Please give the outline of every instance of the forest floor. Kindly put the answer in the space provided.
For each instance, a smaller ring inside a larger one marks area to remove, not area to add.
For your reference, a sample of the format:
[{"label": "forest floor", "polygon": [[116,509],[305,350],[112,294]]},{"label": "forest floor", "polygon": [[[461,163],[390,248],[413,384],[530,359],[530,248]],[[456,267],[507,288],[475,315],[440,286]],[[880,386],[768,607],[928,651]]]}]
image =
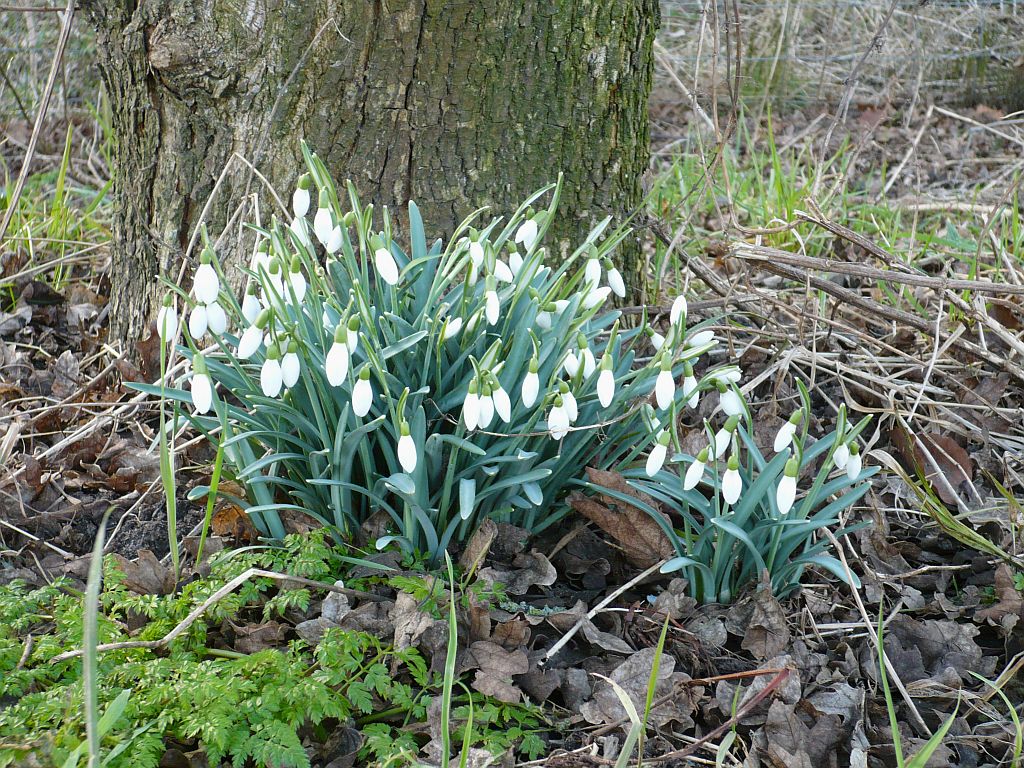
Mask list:
[{"label": "forest floor", "polygon": [[[644,762],[657,765],[902,766],[938,733],[929,766],[1013,765],[1021,753],[1024,580],[1021,531],[1024,470],[1024,225],[1020,210],[1024,120],[989,106],[858,104],[838,120],[828,108],[776,107],[774,113],[702,116],[662,91],[652,108],[654,153],[647,221],[650,263],[647,303],[656,307],[685,289],[694,316],[714,319],[727,357],[745,370],[744,391],[766,443],[798,403],[797,379],[811,388],[816,433],[830,430],[844,401],[855,418],[871,414],[864,463],[882,467],[866,497],[846,518],[871,524],[841,541],[842,558],[863,584],[855,591],[820,572],[782,601],[753,585],[731,605],[697,605],[678,581],[650,574],[658,559],[643,555],[642,526],[606,530],[586,520],[537,541],[503,525],[487,530],[462,554],[464,564],[485,558],[459,592],[456,710],[455,752],[468,729],[467,765],[617,765],[634,715],[600,675],[618,683],[645,719]],[[160,360],[152,338],[124,351],[108,343],[109,138],[100,101],[47,122],[0,253],[0,585],[0,605],[9,633],[0,635],[0,670],[25,677],[25,691],[69,687],[52,705],[73,701],[78,669],[47,676],[27,663],[47,624],[18,617],[83,619],[44,586],[61,576],[63,592],[84,589],[102,519],[111,512],[102,546],[124,573],[107,591],[104,605],[130,606],[149,616],[130,629],[141,638],[159,641],[187,612],[183,594],[238,574],[211,569],[209,555],[236,549],[247,564],[336,587],[263,580],[229,605],[213,597],[203,618],[206,653],[252,688],[231,692],[181,672],[164,699],[183,707],[181,686],[200,686],[229,702],[281,696],[282,679],[298,687],[307,670],[267,671],[266,652],[300,664],[295,638],[315,643],[330,626],[358,631],[363,646],[336,650],[353,710],[331,730],[293,726],[300,752],[315,766],[411,763],[417,748],[442,741],[439,701],[450,626],[438,579],[389,555],[380,561],[397,569],[386,578],[341,564],[299,520],[291,527],[310,541],[263,560],[255,532],[236,506],[190,501],[190,491],[209,484],[215,456],[200,439],[183,444],[179,456],[177,533],[185,553],[181,591],[172,573],[153,404],[125,388],[125,382],[154,379]],[[3,718],[0,703],[0,764],[44,764],[20,755],[47,741],[66,747],[74,734],[23,733]],[[192,738],[158,739],[162,766],[215,765],[201,725]],[[30,130],[28,120],[11,119],[0,151],[10,181],[20,169]],[[213,529],[199,563],[195,557],[207,515]],[[888,688],[879,674],[878,636],[884,643]],[[285,760],[292,743],[282,734],[273,760]],[[568,642],[549,662],[548,651],[565,636]],[[284,595],[279,616],[264,609]]]}]

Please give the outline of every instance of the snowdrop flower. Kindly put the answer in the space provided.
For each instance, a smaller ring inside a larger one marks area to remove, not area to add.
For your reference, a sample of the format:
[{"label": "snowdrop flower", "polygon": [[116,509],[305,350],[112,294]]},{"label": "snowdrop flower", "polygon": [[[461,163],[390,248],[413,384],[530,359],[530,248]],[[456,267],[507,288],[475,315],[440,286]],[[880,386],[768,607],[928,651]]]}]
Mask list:
[{"label": "snowdrop flower", "polygon": [[325,247],[331,237],[334,227],[334,221],[329,207],[330,203],[328,194],[326,190],[321,190],[319,195],[318,208],[317,212],[314,218],[314,232],[317,238]]},{"label": "snowdrop flower", "polygon": [[189,333],[194,340],[198,340],[204,336],[208,327],[208,317],[206,307],[202,304],[197,304],[192,310],[188,319],[188,325]]},{"label": "snowdrop flower", "polygon": [[781,426],[774,439],[773,448],[776,453],[780,452],[789,447],[794,437],[803,415],[802,411],[798,410],[792,413],[788,421]]},{"label": "snowdrop flower", "polygon": [[715,341],[715,335],[713,331],[709,330],[705,330],[693,334],[687,337],[684,342],[684,348],[693,348],[700,347]]},{"label": "snowdrop flower", "polygon": [[193,373],[190,386],[193,406],[196,414],[206,414],[212,406],[212,396],[213,388],[203,356],[197,353],[192,359]]},{"label": "snowdrop flower", "polygon": [[293,387],[298,381],[301,371],[301,366],[299,358],[297,354],[298,346],[295,341],[291,341],[281,363],[282,377],[283,384],[289,388]]},{"label": "snowdrop flower", "polygon": [[354,354],[358,346],[360,320],[358,315],[353,315],[348,320],[346,324],[346,343],[350,354]]},{"label": "snowdrop flower", "polygon": [[654,477],[661,469],[666,459],[668,446],[670,439],[670,433],[666,430],[662,430],[658,435],[656,443],[649,453],[646,464],[646,474],[650,477]]},{"label": "snowdrop flower", "polygon": [[174,306],[172,297],[168,295],[163,299],[163,304],[158,311],[156,320],[157,332],[160,339],[165,343],[171,339],[176,331],[178,322],[177,312]]},{"label": "snowdrop flower", "polygon": [[294,294],[297,304],[302,302],[307,290],[307,282],[301,270],[301,260],[296,255],[291,262],[288,278],[291,290]]},{"label": "snowdrop flower", "polygon": [[582,337],[580,364],[583,370],[584,378],[589,378],[594,372],[597,366],[595,357],[587,344],[586,339]]},{"label": "snowdrop flower", "polygon": [[733,416],[728,418],[724,426],[715,434],[713,447],[714,451],[714,457],[717,461],[726,453],[731,442],[733,434],[739,422],[739,417]]},{"label": "snowdrop flower", "polygon": [[726,385],[718,380],[719,396],[719,403],[722,410],[727,416],[741,416],[745,413],[742,399],[735,389]]},{"label": "snowdrop flower", "polygon": [[578,404],[573,394],[563,382],[563,390],[561,394],[564,409],[568,417],[570,423],[575,423],[578,418]]},{"label": "snowdrop flower", "polygon": [[313,245],[309,233],[308,224],[304,218],[298,217],[293,219],[290,225],[291,230],[298,242],[308,250],[313,250]]},{"label": "snowdrop flower", "polygon": [[370,370],[368,366],[364,364],[359,373],[358,378],[352,392],[352,405],[354,414],[360,418],[365,417],[371,408],[373,400],[373,392],[370,380]]},{"label": "snowdrop flower", "polygon": [[575,377],[580,367],[580,362],[574,351],[570,349],[563,360],[563,368],[568,376],[571,378]]},{"label": "snowdrop flower", "polygon": [[713,371],[711,375],[713,381],[727,385],[732,384],[738,384],[742,378],[742,370],[736,366],[727,366]]},{"label": "snowdrop flower", "polygon": [[480,405],[478,391],[478,384],[475,378],[470,381],[468,388],[467,394],[464,400],[462,413],[464,421],[468,430],[472,431],[478,428],[480,417]]},{"label": "snowdrop flower", "polygon": [[522,382],[521,391],[521,400],[524,406],[528,408],[532,407],[536,401],[539,391],[538,360],[534,357],[530,359],[528,371]]},{"label": "snowdrop flower", "polygon": [[583,301],[583,309],[590,310],[598,307],[606,301],[611,292],[611,288],[604,286],[605,287],[594,288],[589,291]]},{"label": "snowdrop flower", "polygon": [[691,364],[687,363],[684,370],[684,379],[682,387],[682,395],[688,406],[692,409],[696,409],[699,402],[698,382],[694,374],[693,368]]},{"label": "snowdrop flower", "polygon": [[561,397],[556,397],[555,402],[548,415],[547,421],[548,429],[553,439],[560,440],[568,433],[570,426],[570,421]]},{"label": "snowdrop flower", "polygon": [[377,273],[386,284],[393,286],[397,284],[399,279],[399,271],[395,260],[390,250],[382,245],[375,250],[374,261]]},{"label": "snowdrop flower", "polygon": [[442,340],[449,340],[458,334],[462,328],[463,324],[463,320],[461,317],[447,318],[443,327],[442,336]]},{"label": "snowdrop flower", "polygon": [[276,397],[281,391],[283,383],[283,374],[281,365],[279,359],[279,352],[276,346],[271,346],[266,359],[261,369],[260,379],[261,387],[264,395],[271,398]]},{"label": "snowdrop flower", "polygon": [[335,387],[343,385],[347,375],[349,366],[349,351],[345,341],[345,330],[340,324],[335,330],[333,343],[326,356],[325,363],[325,372],[330,385]]},{"label": "snowdrop flower", "polygon": [[256,287],[254,283],[250,283],[246,291],[242,304],[241,309],[243,317],[250,325],[254,323],[259,315],[262,307],[256,293]]},{"label": "snowdrop flower", "polygon": [[206,306],[207,324],[208,329],[213,335],[220,336],[226,332],[228,323],[227,316],[224,310],[218,302],[214,302]]},{"label": "snowdrop flower", "polygon": [[273,292],[276,297],[282,297],[284,284],[283,279],[284,270],[279,259],[273,258],[270,262],[267,269],[267,279]]},{"label": "snowdrop flower", "polygon": [[523,257],[516,250],[512,250],[509,255],[509,266],[513,275],[517,278],[524,264]]},{"label": "snowdrop flower", "polygon": [[494,405],[494,409],[498,416],[507,424],[511,422],[511,401],[509,396],[498,382],[491,396]]},{"label": "snowdrop flower", "polygon": [[328,254],[334,254],[340,249],[343,243],[343,232],[341,226],[335,226],[332,230],[327,240],[324,244],[326,250]]},{"label": "snowdrop flower", "polygon": [[660,351],[665,342],[665,337],[661,334],[649,327],[645,328],[646,336],[648,336],[655,351]]},{"label": "snowdrop flower", "polygon": [[485,314],[488,324],[493,326],[498,322],[500,315],[500,304],[492,277],[488,277],[485,295]]},{"label": "snowdrop flower", "polygon": [[412,473],[415,469],[417,465],[417,452],[415,443],[411,437],[408,423],[403,421],[400,427],[400,436],[397,448],[397,453],[399,461],[403,469],[407,473]]},{"label": "snowdrop flower", "polygon": [[219,277],[212,264],[214,253],[208,248],[203,250],[200,258],[201,262],[195,273],[193,280],[193,293],[198,301],[203,304],[210,304],[217,300],[220,289]]},{"label": "snowdrop flower", "polygon": [[733,505],[739,500],[743,488],[742,479],[738,471],[738,457],[734,454],[728,459],[727,469],[722,478],[721,485],[722,497],[726,504]]},{"label": "snowdrop flower", "polygon": [[612,368],[612,360],[610,354],[606,352],[602,358],[600,366],[600,371],[597,382],[597,392],[599,401],[602,407],[607,408],[613,401],[615,389],[615,380]]},{"label": "snowdrop flower", "polygon": [[239,341],[236,356],[239,360],[247,360],[257,351],[263,342],[263,332],[270,320],[270,310],[262,310],[253,324],[248,327],[243,333]]},{"label": "snowdrop flower", "polygon": [[309,174],[304,174],[299,177],[296,189],[293,194],[292,202],[293,214],[298,218],[304,217],[308,212],[310,205],[310,195],[309,190],[311,186],[311,180]]},{"label": "snowdrop flower", "polygon": [[798,463],[796,458],[792,457],[786,463],[783,477],[778,486],[776,494],[776,500],[780,515],[786,515],[791,510],[795,500],[796,492],[796,484],[798,472]]},{"label": "snowdrop flower", "polygon": [[481,384],[480,393],[478,400],[479,406],[479,428],[484,429],[489,427],[493,419],[495,412],[495,408],[490,385],[485,382]]},{"label": "snowdrop flower", "polygon": [[524,248],[527,252],[531,251],[537,239],[539,230],[537,221],[532,217],[526,219],[520,226],[515,235],[514,242],[517,244],[522,244]]},{"label": "snowdrop flower", "polygon": [[613,293],[620,298],[626,297],[626,289],[624,281],[621,274],[609,259],[605,259],[605,267],[607,274],[607,282]]},{"label": "snowdrop flower", "polygon": [[268,249],[267,240],[263,240],[258,243],[257,249],[251,261],[251,269],[258,275],[263,271],[268,271],[271,258]]},{"label": "snowdrop flower", "polygon": [[709,456],[708,448],[704,448],[700,452],[693,463],[688,467],[684,477],[683,486],[683,490],[691,490],[697,486],[703,478]]},{"label": "snowdrop flower", "polygon": [[850,454],[849,459],[846,465],[846,471],[847,475],[850,480],[855,480],[860,476],[862,469],[862,456],[860,453],[859,446],[854,442],[850,447]]},{"label": "snowdrop flower", "polygon": [[493,273],[497,280],[507,283],[511,283],[514,282],[515,276],[509,266],[499,259],[495,261],[494,273]]},{"label": "snowdrop flower", "polygon": [[849,445],[844,442],[839,444],[835,449],[833,455],[833,460],[837,468],[841,470],[846,468],[850,458],[851,454]]},{"label": "snowdrop flower", "polygon": [[671,306],[670,313],[670,323],[673,325],[677,325],[681,319],[685,320],[687,313],[687,302],[684,295],[678,295]]},{"label": "snowdrop flower", "polygon": [[673,402],[675,390],[675,382],[671,370],[671,359],[667,355],[662,358],[661,369],[658,375],[655,384],[655,393],[657,406],[661,410],[667,409]]},{"label": "snowdrop flower", "polygon": [[601,276],[601,264],[598,258],[592,257],[587,259],[584,272],[584,285],[596,286],[599,284]]},{"label": "snowdrop flower", "polygon": [[485,255],[484,245],[478,241],[471,241],[469,247],[469,253],[471,264],[475,269],[479,269],[483,263]]}]

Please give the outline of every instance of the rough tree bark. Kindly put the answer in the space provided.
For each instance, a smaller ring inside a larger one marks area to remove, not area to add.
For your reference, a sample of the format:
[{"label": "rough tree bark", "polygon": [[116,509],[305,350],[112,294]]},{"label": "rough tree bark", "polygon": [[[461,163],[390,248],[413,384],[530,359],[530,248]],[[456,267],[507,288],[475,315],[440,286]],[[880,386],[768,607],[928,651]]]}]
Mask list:
[{"label": "rough tree bark", "polygon": [[112,273],[114,334],[124,340],[137,339],[148,317],[157,273],[173,275],[210,199],[205,221],[214,235],[239,218],[239,206],[258,198],[265,217],[273,199],[238,155],[250,160],[280,191],[290,190],[300,168],[299,139],[304,138],[339,179],[352,178],[365,198],[398,207],[414,198],[433,232],[443,233],[476,206],[491,205],[503,211],[565,171],[561,236],[576,235],[604,215],[626,216],[641,200],[641,177],[648,165],[647,99],[652,77],[652,41],[658,18],[658,0],[313,0],[84,0],[83,5],[97,33],[100,67],[110,98],[117,141],[115,179],[118,198]]}]

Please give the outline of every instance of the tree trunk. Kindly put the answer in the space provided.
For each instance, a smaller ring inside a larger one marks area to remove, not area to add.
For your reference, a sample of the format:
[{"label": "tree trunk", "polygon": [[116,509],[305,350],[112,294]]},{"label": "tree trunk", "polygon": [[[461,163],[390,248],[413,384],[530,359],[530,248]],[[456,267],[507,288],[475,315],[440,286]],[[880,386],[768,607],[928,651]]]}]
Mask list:
[{"label": "tree trunk", "polygon": [[173,278],[200,222],[205,222],[213,235],[229,230],[219,253],[230,255],[240,221],[253,219],[255,200],[264,218],[279,210],[264,184],[241,158],[252,163],[287,199],[302,164],[298,142],[304,138],[338,179],[352,179],[365,199],[399,208],[412,198],[421,207],[430,235],[443,235],[473,209],[486,204],[503,213],[564,171],[566,179],[556,238],[577,237],[606,214],[623,220],[642,199],[641,177],[648,165],[647,99],[652,77],[652,42],[658,19],[658,0],[318,0],[311,2],[190,0],[85,0],[84,6],[97,33],[100,67],[111,102],[117,140],[115,181],[118,197],[112,276],[114,335],[124,340],[138,339],[148,317],[158,272]]}]

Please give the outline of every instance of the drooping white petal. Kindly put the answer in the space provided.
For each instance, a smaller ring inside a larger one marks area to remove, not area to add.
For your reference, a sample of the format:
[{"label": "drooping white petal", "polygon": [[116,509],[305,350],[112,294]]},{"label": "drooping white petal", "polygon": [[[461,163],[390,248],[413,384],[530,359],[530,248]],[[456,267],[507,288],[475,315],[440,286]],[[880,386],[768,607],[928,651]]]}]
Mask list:
[{"label": "drooping white petal", "polygon": [[684,490],[691,490],[699,484],[703,477],[706,466],[705,463],[696,459],[688,468],[684,476],[683,487]]},{"label": "drooping white petal", "polygon": [[732,432],[723,427],[716,434],[714,440],[714,451],[715,459],[720,459],[726,452],[731,442]]},{"label": "drooping white petal", "polygon": [[517,251],[510,253],[509,260],[509,266],[514,276],[518,277],[519,274],[524,264],[523,258]]},{"label": "drooping white petal", "polygon": [[507,283],[512,283],[514,280],[514,275],[509,266],[499,259],[495,263],[494,274],[495,278],[499,281]]},{"label": "drooping white petal", "polygon": [[391,252],[386,248],[380,248],[375,251],[374,261],[377,272],[387,285],[397,285],[399,278],[399,271],[395,260]]},{"label": "drooping white petal", "polygon": [[670,323],[675,326],[681,319],[685,319],[687,312],[687,302],[684,295],[679,295],[673,302],[670,311]]},{"label": "drooping white petal", "polygon": [[777,491],[776,499],[780,514],[785,516],[791,510],[795,500],[796,492],[796,477],[784,475],[778,486]]},{"label": "drooping white petal", "polygon": [[483,262],[485,253],[482,243],[478,242],[471,242],[469,248],[470,259],[473,267],[479,269]]},{"label": "drooping white petal", "polygon": [[201,263],[197,269],[193,281],[193,292],[197,300],[204,304],[212,303],[217,300],[220,288],[219,278],[215,270],[211,264],[207,263]]},{"label": "drooping white petal", "polygon": [[585,378],[589,378],[593,374],[596,369],[596,359],[592,352],[589,348],[583,348],[581,355],[581,363]]},{"label": "drooping white petal", "polygon": [[647,459],[646,466],[646,474],[650,477],[655,476],[661,469],[665,461],[667,454],[667,447],[657,442],[650,452]]},{"label": "drooping white petal", "polygon": [[301,366],[299,358],[297,354],[293,352],[287,352],[284,356],[281,362],[282,380],[285,386],[289,388],[293,387],[298,381],[301,371]]},{"label": "drooping white petal", "polygon": [[206,307],[201,304],[197,304],[192,310],[188,319],[188,325],[189,333],[193,339],[198,340],[204,336],[208,328],[208,316]]},{"label": "drooping white petal", "polygon": [[412,473],[415,469],[417,465],[417,452],[415,443],[410,435],[402,435],[398,441],[397,452],[398,458],[403,470],[407,473]]},{"label": "drooping white petal", "polygon": [[602,370],[599,375],[597,383],[597,392],[599,401],[603,407],[607,408],[613,400],[615,388],[615,380],[612,370]]},{"label": "drooping white petal", "polygon": [[584,283],[593,286],[597,286],[600,281],[601,273],[601,262],[596,258],[589,258],[586,263],[584,274]]},{"label": "drooping white petal", "polygon": [[661,349],[664,345],[665,341],[665,337],[661,334],[655,331],[651,334],[651,341],[652,345],[656,351]]},{"label": "drooping white petal", "polygon": [[[307,291],[307,282],[301,271],[289,273],[289,280],[291,288],[295,295],[296,302],[301,303]],[[286,298],[291,298],[289,294]]]},{"label": "drooping white petal", "polygon": [[275,397],[280,393],[283,383],[283,375],[280,362],[277,359],[269,358],[265,360],[261,370],[260,382],[263,394],[268,397]]},{"label": "drooping white petal", "polygon": [[308,224],[305,218],[297,217],[290,223],[290,228],[300,243],[309,250],[312,250],[313,246],[309,233]]},{"label": "drooping white petal", "polygon": [[314,218],[314,233],[319,241],[326,246],[330,239],[334,226],[330,210],[327,208],[319,208]]},{"label": "drooping white petal", "polygon": [[334,342],[328,352],[325,362],[325,370],[328,381],[331,386],[341,386],[344,382],[348,373],[349,363],[349,354],[347,346],[345,343]]},{"label": "drooping white petal", "polygon": [[443,340],[447,340],[452,338],[460,332],[463,326],[463,319],[460,317],[455,317],[450,319],[444,329]]},{"label": "drooping white petal", "polygon": [[737,469],[727,469],[722,478],[721,488],[723,500],[730,505],[736,504],[742,492],[742,479]]},{"label": "drooping white petal", "polygon": [[797,429],[797,425],[787,420],[779,429],[774,439],[773,448],[775,452],[780,452],[788,447],[791,443]]},{"label": "drooping white petal", "polygon": [[485,313],[486,318],[489,325],[494,325],[498,322],[500,315],[500,303],[496,291],[490,290],[485,293],[485,300],[486,304]]},{"label": "drooping white petal", "polygon": [[564,408],[556,405],[549,411],[547,422],[549,431],[552,437],[556,440],[560,440],[569,432],[570,422],[568,416]]},{"label": "drooping white petal", "polygon": [[533,247],[538,235],[538,227],[536,221],[531,218],[525,220],[517,230],[514,241],[517,244],[522,244],[528,253]]},{"label": "drooping white petal", "polygon": [[358,378],[352,392],[352,405],[354,414],[358,417],[363,418],[369,411],[373,401],[373,393],[372,386],[369,379]]},{"label": "drooping white petal", "polygon": [[507,392],[499,386],[492,394],[494,409],[498,416],[506,423],[511,422],[511,401]]},{"label": "drooping white petal", "polygon": [[837,468],[841,469],[845,469],[850,459],[850,453],[849,446],[845,443],[841,443],[835,450],[833,454],[833,460]]},{"label": "drooping white petal", "polygon": [[243,299],[241,310],[243,317],[251,326],[255,322],[262,308],[259,300],[255,294],[246,293]]},{"label": "drooping white petal", "polygon": [[695,410],[699,402],[698,381],[694,375],[685,376],[682,387],[682,394],[688,406]]},{"label": "drooping white petal", "polygon": [[191,380],[191,392],[194,409],[196,414],[204,414],[209,411],[212,406],[212,386],[210,378],[207,374],[196,374],[194,373]]},{"label": "drooping white petal", "polygon": [[626,289],[623,278],[617,268],[614,267],[608,271],[607,276],[608,285],[616,296],[623,298],[626,296]]},{"label": "drooping white petal", "polygon": [[563,367],[566,373],[570,377],[575,377],[580,367],[580,363],[575,353],[570,350],[566,355],[563,361]]},{"label": "drooping white petal", "polygon": [[552,317],[550,313],[545,311],[540,311],[536,317],[536,323],[539,328],[543,330],[550,330],[552,326]]},{"label": "drooping white petal", "polygon": [[480,412],[479,395],[470,391],[464,400],[463,409],[463,419],[466,425],[467,429],[471,431],[478,428],[480,420]]},{"label": "drooping white petal", "polygon": [[612,290],[607,286],[592,289],[587,294],[583,302],[583,309],[588,310],[593,309],[599,306],[605,302],[610,294]]},{"label": "drooping white petal", "polygon": [[563,407],[569,419],[570,423],[574,423],[578,418],[578,405],[574,395],[570,392],[562,393]]},{"label": "drooping white petal", "polygon": [[162,342],[166,342],[171,339],[176,331],[178,322],[177,310],[172,306],[161,306],[158,312],[156,321],[158,334]]},{"label": "drooping white petal", "polygon": [[346,343],[350,354],[355,353],[358,346],[358,341],[359,335],[358,331],[348,328],[346,331]]},{"label": "drooping white petal", "polygon": [[846,465],[846,471],[847,475],[850,480],[855,480],[860,476],[862,469],[862,457],[860,453],[856,453],[851,455]]},{"label": "drooping white petal", "polygon": [[219,336],[226,332],[228,323],[227,316],[224,310],[217,301],[206,306],[208,330],[213,334]]},{"label": "drooping white petal", "polygon": [[239,341],[237,352],[237,356],[239,360],[247,360],[257,351],[263,342],[263,331],[255,325],[250,325],[244,332]]},{"label": "drooping white petal", "polygon": [[655,383],[655,390],[656,402],[659,409],[664,410],[668,408],[673,402],[675,390],[675,383],[671,372],[663,370],[659,372],[658,376]]},{"label": "drooping white petal", "polygon": [[524,378],[521,389],[521,397],[523,405],[528,408],[532,407],[536,401],[539,391],[539,375],[535,372],[528,372]]},{"label": "drooping white petal", "polygon": [[685,339],[684,346],[687,348],[691,348],[703,346],[715,340],[715,335],[713,331],[709,330],[705,330],[690,335]]},{"label": "drooping white petal", "polygon": [[306,215],[310,206],[310,193],[308,189],[296,188],[293,194],[292,202],[293,212],[296,217],[302,217]]},{"label": "drooping white petal", "polygon": [[742,399],[736,391],[730,388],[720,394],[720,405],[724,413],[728,416],[741,416],[744,412],[744,408]]},{"label": "drooping white petal", "polygon": [[336,253],[341,247],[343,243],[343,234],[341,226],[335,226],[332,230],[325,244],[325,250],[330,254]]}]

